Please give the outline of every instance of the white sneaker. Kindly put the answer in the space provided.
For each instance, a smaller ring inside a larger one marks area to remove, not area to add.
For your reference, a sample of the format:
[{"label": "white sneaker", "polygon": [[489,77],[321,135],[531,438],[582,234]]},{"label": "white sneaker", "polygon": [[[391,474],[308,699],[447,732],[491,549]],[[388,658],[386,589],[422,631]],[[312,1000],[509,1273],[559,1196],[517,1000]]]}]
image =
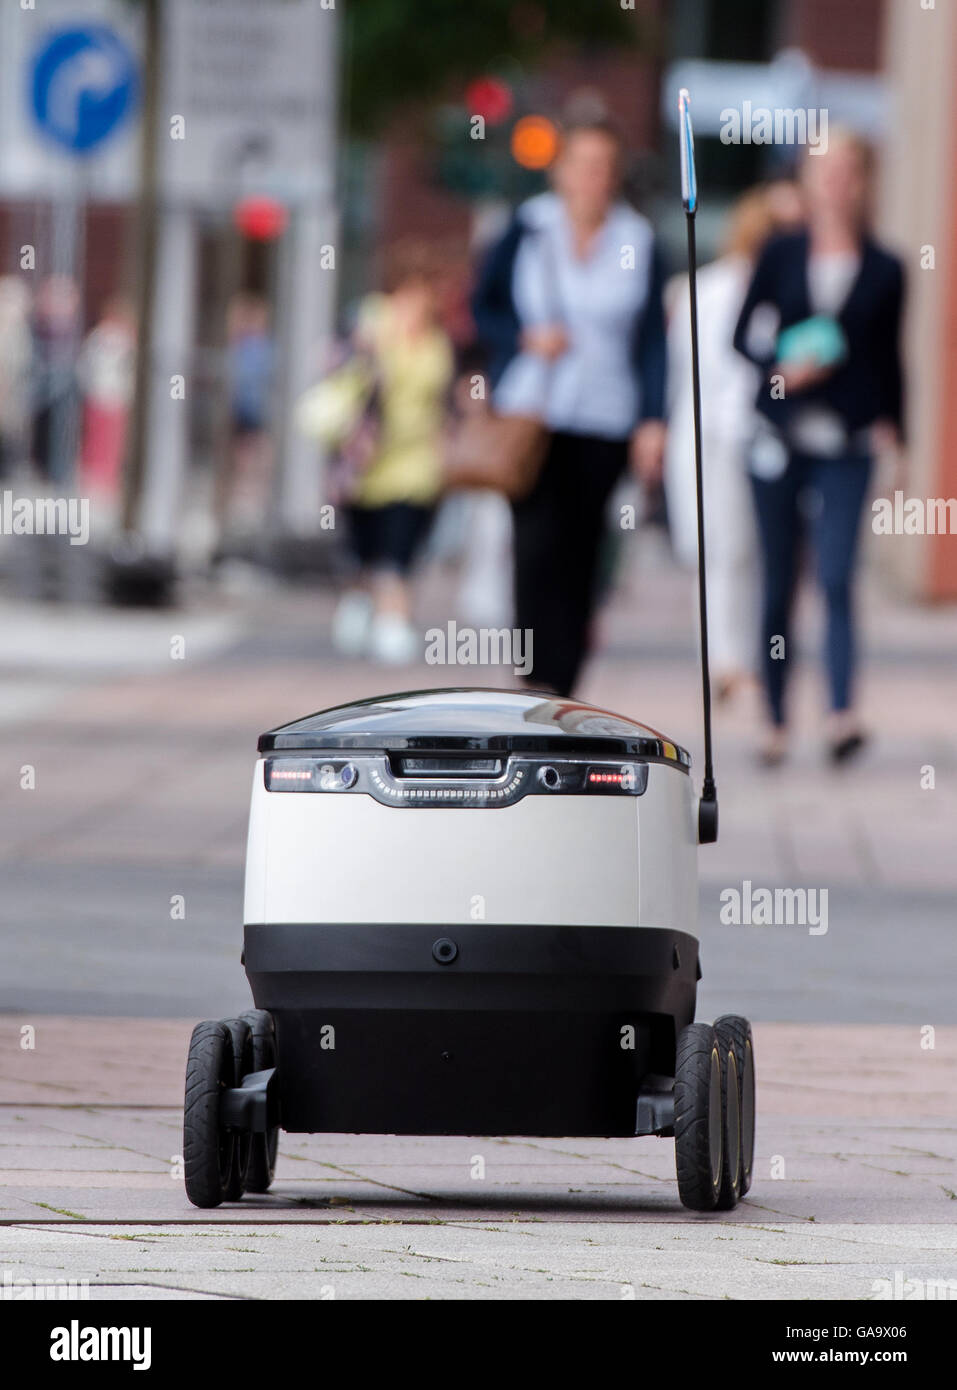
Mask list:
[{"label": "white sneaker", "polygon": [[373,614],[372,598],[360,590],[346,591],[340,600],[334,614],[331,633],[333,644],[345,656],[358,657],[364,654],[368,644]]},{"label": "white sneaker", "polygon": [[371,627],[369,645],[369,653],[373,660],[389,665],[408,665],[414,663],[419,653],[419,646],[415,630],[405,619],[395,614],[382,614],[375,618]]}]

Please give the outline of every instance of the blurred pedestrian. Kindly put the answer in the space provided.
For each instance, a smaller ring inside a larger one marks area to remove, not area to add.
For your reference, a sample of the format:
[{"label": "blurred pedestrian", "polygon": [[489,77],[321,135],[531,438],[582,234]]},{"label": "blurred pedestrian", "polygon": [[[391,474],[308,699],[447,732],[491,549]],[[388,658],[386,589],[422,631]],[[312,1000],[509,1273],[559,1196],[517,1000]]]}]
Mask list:
[{"label": "blurred pedestrian", "polygon": [[[717,698],[726,698],[752,677],[755,663],[757,544],[752,501],[745,463],[745,451],[751,435],[752,404],[759,380],[757,369],[732,351],[732,337],[758,255],[774,229],[774,205],[768,188],[762,186],[745,193],[733,206],[722,253],[697,273],[704,499],[708,590],[709,644]],[[665,474],[669,526],[676,557],[689,569],[697,566],[697,524],[692,401],[691,343],[688,277],[678,278],[668,293],[669,420]]]},{"label": "blurred pedestrian", "polygon": [[102,500],[116,500],[134,387],[136,340],[135,314],[128,300],[118,295],[107,302],[99,320],[82,344],[77,361],[77,377],[83,400],[82,445],[80,463],[80,483],[83,488],[97,493]]},{"label": "blurred pedestrian", "polygon": [[43,480],[62,485],[70,480],[77,454],[77,392],[76,369],[80,308],[80,294],[76,283],[67,275],[52,275],[41,282],[35,298],[32,322],[33,356],[32,372],[33,392],[33,425],[32,448],[33,460]]},{"label": "blurred pedestrian", "polygon": [[259,530],[268,504],[268,491],[273,463],[271,428],[276,364],[276,348],[270,325],[269,305],[261,295],[242,292],[231,301],[227,315],[227,365],[230,405],[230,426],[227,467],[219,470],[214,509],[221,525],[232,534],[249,534]]},{"label": "blurred pedestrian", "polygon": [[26,463],[29,451],[28,439],[30,412],[30,370],[31,366],[30,293],[23,280],[15,276],[2,276],[0,280],[0,477],[7,477]]},{"label": "blurred pedestrian", "polygon": [[472,306],[479,335],[488,353],[495,411],[500,415],[539,416],[551,433],[547,454],[531,493],[514,504],[515,623],[534,634],[534,663],[530,683],[567,695],[575,689],[585,657],[595,598],[597,566],[609,496],[630,460],[647,483],[660,481],[664,442],[665,338],[662,299],[663,275],[650,224],[620,197],[623,156],[622,140],[612,123],[598,118],[567,128],[553,171],[553,190],[525,202],[483,265]]},{"label": "blurred pedestrian", "polygon": [[427,537],[441,485],[442,436],[453,369],[452,345],[438,318],[438,289],[442,270],[428,246],[415,241],[395,248],[388,293],[369,295],[360,306],[354,338],[355,349],[370,362],[374,389],[361,410],[375,413],[347,510],[352,548],[359,567],[358,581],[341,599],[334,619],[333,639],[348,654],[365,654],[387,664],[407,664],[416,658],[418,646],[412,623],[411,571]]},{"label": "blurred pedestrian", "polygon": [[[808,530],[826,606],[825,660],[831,692],[827,737],[831,760],[840,763],[857,752],[866,739],[853,704],[855,659],[852,590],[859,524],[868,488],[875,448],[899,449],[902,436],[902,374],[899,339],[904,288],[901,262],[875,241],[868,231],[873,159],[869,147],[852,133],[832,131],[828,149],[806,157],[802,177],[808,220],[807,230],[772,240],[759,259],[736,327],[734,346],[761,369],[763,378],[757,395],[758,425],[748,454],[763,560],[762,662],[770,725],[762,747],[763,761],[774,765],[786,755],[787,737],[786,683],[791,670],[791,611],[804,531]],[[775,344],[762,350],[754,347],[748,331],[760,306],[771,306],[779,318]]]}]

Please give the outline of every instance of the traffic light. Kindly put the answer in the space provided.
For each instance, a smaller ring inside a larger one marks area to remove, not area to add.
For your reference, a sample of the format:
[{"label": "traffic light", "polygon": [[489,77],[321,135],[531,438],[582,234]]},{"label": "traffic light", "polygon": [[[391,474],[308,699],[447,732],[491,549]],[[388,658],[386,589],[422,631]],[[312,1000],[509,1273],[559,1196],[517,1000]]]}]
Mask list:
[{"label": "traffic light", "polygon": [[472,81],[465,90],[462,103],[440,107],[435,120],[436,145],[435,178],[447,190],[470,200],[495,197],[518,201],[542,190],[544,173],[558,152],[559,134],[556,124],[541,114],[515,110],[520,104],[512,88],[498,77],[486,76]]}]

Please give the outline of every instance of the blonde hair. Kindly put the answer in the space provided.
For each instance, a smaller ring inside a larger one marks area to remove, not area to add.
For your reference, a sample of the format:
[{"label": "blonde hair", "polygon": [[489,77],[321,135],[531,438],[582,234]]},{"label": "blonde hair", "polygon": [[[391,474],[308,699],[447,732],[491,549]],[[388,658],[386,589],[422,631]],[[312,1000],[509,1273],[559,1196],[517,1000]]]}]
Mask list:
[{"label": "blonde hair", "polygon": [[723,242],[723,253],[727,255],[739,255],[754,259],[774,230],[775,223],[767,187],[760,185],[745,192],[732,205]]},{"label": "blonde hair", "polygon": [[[857,158],[861,172],[868,184],[875,173],[876,155],[874,145],[858,131],[846,125],[836,125],[831,127],[827,142],[826,152],[830,152],[834,147],[841,146],[852,151]],[[810,150],[804,155],[803,170],[807,170],[812,159],[821,157],[817,155],[812,156]]]},{"label": "blonde hair", "polygon": [[[858,226],[861,231],[871,223],[873,212],[874,176],[876,164],[875,148],[866,138],[856,131],[846,126],[834,126],[830,133],[824,159],[836,149],[843,149],[851,152],[857,163],[862,181],[862,194],[857,213]],[[821,155],[812,155],[809,151],[805,156],[801,170],[801,183],[806,185]]]}]

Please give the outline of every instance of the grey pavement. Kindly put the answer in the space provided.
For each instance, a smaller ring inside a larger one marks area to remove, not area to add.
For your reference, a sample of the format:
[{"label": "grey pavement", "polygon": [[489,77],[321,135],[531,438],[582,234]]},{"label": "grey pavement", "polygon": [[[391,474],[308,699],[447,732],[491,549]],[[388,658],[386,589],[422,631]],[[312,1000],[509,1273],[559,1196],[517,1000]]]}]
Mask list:
[{"label": "grey pavement", "polygon": [[[957,1279],[957,933],[957,731],[957,613],[915,609],[890,599],[872,579],[863,593],[867,658],[862,700],[874,741],[859,766],[835,775],[821,761],[819,674],[805,663],[796,686],[798,740],[791,763],[777,775],[758,772],[753,757],[756,700],[750,693],[716,716],[722,839],[700,853],[703,977],[698,1016],[740,1010],[756,1020],[759,1087],[758,1161],[752,1194],[729,1217],[693,1218],[676,1203],[671,1143],[652,1140],[405,1139],[385,1136],[283,1136],[277,1182],[270,1196],[202,1214],[187,1204],[178,1173],[182,1076],[188,1030],[197,1018],[229,1015],[250,1002],[239,960],[246,804],[257,733],[313,709],[385,690],[444,684],[512,684],[511,676],[465,668],[381,670],[337,660],[328,645],[329,596],[299,590],[217,600],[146,618],[7,603],[0,697],[0,1217],[4,1266],[27,1278],[88,1278],[92,1296],[418,1298],[872,1297],[875,1279]],[[588,672],[583,697],[637,716],[700,753],[691,583],[646,546],[600,625],[600,653]],[[827,931],[720,924],[720,893],[746,884],[828,891]],[[448,578],[436,571],[423,592],[423,627],[448,615]],[[819,616],[811,603],[803,611],[803,650],[812,651]],[[170,638],[185,636],[185,661],[170,659]],[[35,768],[36,789],[20,789],[24,765]],[[35,1048],[21,1048],[21,1029],[35,1029]],[[474,1156],[485,1158],[485,1179],[471,1177]],[[169,912],[175,895],[185,899],[185,920]]]},{"label": "grey pavement", "polygon": [[933,1049],[923,1048],[918,1030],[905,1026],[758,1024],[759,1123],[752,1190],[736,1210],[719,1218],[690,1215],[675,1200],[673,1144],[660,1140],[282,1135],[275,1185],[269,1194],[201,1213],[187,1204],[180,1179],[182,1067],[190,1024],[182,1020],[38,1018],[33,1049],[17,1048],[26,1014],[0,1023],[0,1278],[87,1281],[90,1296],[333,1298],[872,1298],[879,1280],[957,1280],[957,1121],[951,1110],[957,1079],[957,1027],[938,1031]]},{"label": "grey pavement", "polygon": [[490,1213],[481,1223],[436,1220],[409,1226],[358,1223],[284,1227],[196,1224],[189,1227],[21,1226],[5,1232],[4,1271],[36,1282],[85,1281],[87,1298],[195,1298],[580,1300],[783,1299],[876,1299],[883,1289],[917,1279],[936,1290],[945,1279],[957,1285],[957,1258],[952,1229],[930,1226],[789,1225],[663,1224],[656,1222],[502,1221]]}]

